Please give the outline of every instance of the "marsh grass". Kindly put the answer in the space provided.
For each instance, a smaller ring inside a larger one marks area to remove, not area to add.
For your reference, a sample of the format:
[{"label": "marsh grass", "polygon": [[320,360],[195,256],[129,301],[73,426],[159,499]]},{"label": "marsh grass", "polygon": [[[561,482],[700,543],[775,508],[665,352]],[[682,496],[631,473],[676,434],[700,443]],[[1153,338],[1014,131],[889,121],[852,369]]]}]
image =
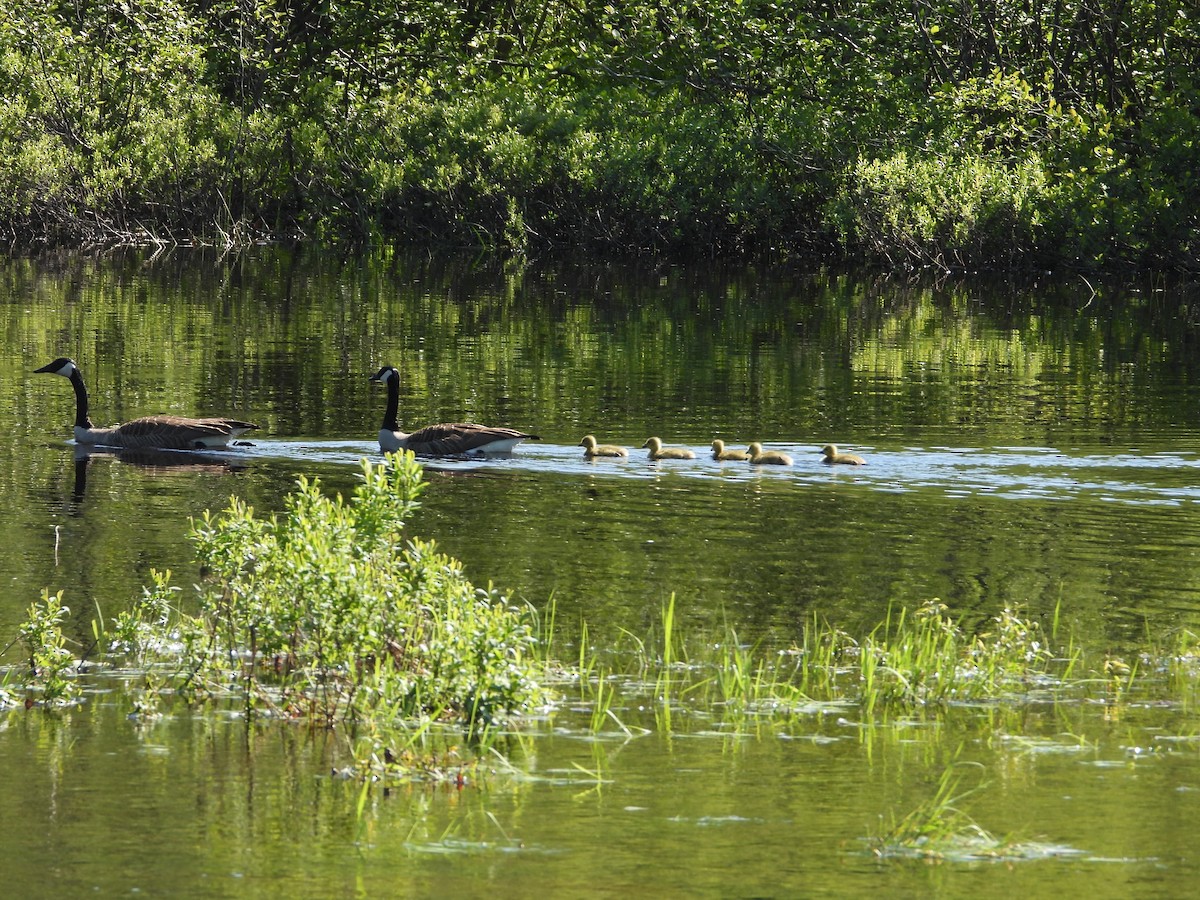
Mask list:
[{"label": "marsh grass", "polygon": [[[715,635],[685,635],[677,632],[673,597],[663,606],[657,632],[645,638],[625,632],[623,643],[602,654],[580,650],[580,692],[593,702],[602,695],[606,710],[619,700],[595,687],[618,681],[626,698],[651,696],[660,730],[670,731],[672,711],[722,708],[727,712],[785,718],[800,708],[855,707],[868,716],[976,701],[999,701],[1060,682],[1061,676],[1052,674],[1053,659],[1036,623],[1007,608],[991,620],[985,630],[972,635],[949,617],[946,606],[934,600],[914,611],[894,610],[861,641],[815,617],[805,623],[798,644],[778,652],[743,642],[732,627]],[[1068,666],[1078,665],[1078,653],[1074,650]]]},{"label": "marsh grass", "polygon": [[933,794],[901,817],[892,816],[888,824],[871,839],[872,851],[879,857],[904,856],[917,856],[925,858],[962,858],[1004,854],[1005,844],[980,826],[961,808],[962,802],[987,786],[982,782],[964,790],[965,771],[970,767],[982,772],[982,767],[958,761],[961,746],[953,761],[943,769]]},{"label": "marsh grass", "polygon": [[[1071,847],[1038,840],[1017,840],[1012,835],[999,836],[982,827],[964,808],[965,802],[988,787],[982,764],[960,760],[963,749],[960,744],[949,763],[942,768],[932,794],[901,816],[892,815],[880,821],[880,827],[867,841],[873,855],[881,859],[920,859],[941,862],[993,862],[1006,863],[1080,855],[1080,851]],[[968,773],[978,773],[979,781],[972,786],[964,786]]]}]

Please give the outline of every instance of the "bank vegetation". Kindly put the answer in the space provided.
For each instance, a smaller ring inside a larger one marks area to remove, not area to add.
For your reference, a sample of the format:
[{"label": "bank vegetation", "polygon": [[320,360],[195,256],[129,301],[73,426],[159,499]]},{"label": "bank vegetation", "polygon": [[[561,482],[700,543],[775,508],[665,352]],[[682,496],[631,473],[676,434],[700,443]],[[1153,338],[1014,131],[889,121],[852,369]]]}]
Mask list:
[{"label": "bank vegetation", "polygon": [[767,0],[594,4],[571,0],[334,2],[327,0],[11,0],[0,14],[0,237],[16,247],[49,242],[202,242],[237,247],[264,240],[376,243],[406,241],[527,251],[726,253],[773,251],[817,257],[851,257],[886,266],[1200,268],[1200,29],[1190,0],[836,0],[796,3]]}]

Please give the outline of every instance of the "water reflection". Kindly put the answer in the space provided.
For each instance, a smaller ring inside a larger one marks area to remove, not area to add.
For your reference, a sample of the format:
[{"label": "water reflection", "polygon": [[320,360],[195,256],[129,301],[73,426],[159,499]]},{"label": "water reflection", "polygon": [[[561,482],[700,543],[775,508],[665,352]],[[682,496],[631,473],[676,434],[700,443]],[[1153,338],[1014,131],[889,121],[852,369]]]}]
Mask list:
[{"label": "water reflection", "polygon": [[136,467],[153,476],[180,475],[228,475],[243,472],[250,466],[249,460],[243,456],[233,457],[227,453],[207,453],[199,451],[138,449],[109,448],[77,445],[74,449],[74,487],[72,496],[77,508],[86,495],[88,470],[96,459],[107,460]]},{"label": "water reflection", "polygon": [[[42,588],[63,589],[73,635],[89,641],[94,617],[112,615],[139,594],[151,568],[171,568],[182,586],[195,579],[188,520],[239,497],[270,516],[301,475],[347,496],[359,482],[359,459],[378,459],[379,404],[364,382],[381,358],[402,362],[406,420],[534,423],[544,438],[506,459],[430,460],[422,503],[409,528],[463,561],[469,576],[541,607],[554,596],[562,638],[652,635],[667,596],[688,629],[734,625],[741,637],[787,647],[814,613],[861,635],[897,606],[939,597],[968,625],[986,626],[1000,607],[1017,604],[1106,651],[1200,621],[1200,344],[1192,288],[1104,286],[1094,299],[1076,282],[911,284],[782,268],[570,265],[540,267],[386,255],[359,261],[266,248],[241,257],[125,254],[0,261],[0,512],[7,525],[0,570],[0,641],[6,643]],[[417,786],[385,796],[325,776],[346,735],[245,723],[239,711],[196,717],[182,704],[148,727],[134,727],[119,695],[98,682],[85,704],[57,716],[15,712],[0,724],[1,818],[29,826],[4,830],[9,885],[25,894],[150,891],[212,895],[430,892],[535,892],[549,885],[577,894],[624,882],[654,893],[963,893],[980,885],[980,867],[882,865],[855,844],[882,815],[916,809],[962,746],[999,784],[980,811],[993,830],[1046,837],[1105,865],[986,867],[1004,892],[1111,889],[1112,876],[1188,886],[1195,754],[1169,751],[1132,761],[1121,746],[1150,733],[1184,744],[1196,729],[1176,710],[1156,704],[1000,704],[953,714],[995,721],[990,732],[956,721],[873,722],[800,710],[779,733],[595,738],[551,722],[536,742],[514,735],[521,778],[457,792]],[[76,455],[60,439],[69,399],[28,385],[28,370],[63,347],[88,368],[97,402],[119,420],[158,410],[240,410],[263,426],[255,445],[215,459]],[[698,459],[651,462],[637,449],[624,459],[587,460],[577,442],[587,432],[636,448],[652,433],[695,451]],[[768,470],[710,459],[713,438],[741,447],[753,439],[794,456],[795,466]],[[826,467],[819,448],[830,441],[869,458],[866,467]],[[655,711],[641,704],[616,711],[631,726]],[[1005,749],[1006,735],[1030,735],[1025,751]]]},{"label": "water reflection", "polygon": [[[384,358],[402,370],[400,405],[405,420],[535,423],[544,441],[524,444],[507,460],[428,460],[428,487],[412,528],[464,561],[470,576],[542,605],[547,599],[620,627],[640,628],[672,591],[681,599],[681,615],[704,621],[730,617],[785,642],[812,610],[872,622],[888,604],[939,597],[967,616],[1019,602],[1046,608],[1061,598],[1102,632],[1140,616],[1197,616],[1192,563],[1200,444],[1200,347],[1178,314],[1200,306],[1190,288],[1149,291],[1069,282],[904,284],[778,267],[504,265],[458,259],[343,259],[266,248],[232,259],[197,254],[82,256],[0,263],[0,314],[11,337],[0,350],[0,377],[14,388],[0,396],[0,506],[11,524],[11,551],[0,564],[12,592],[0,595],[0,624],[16,620],[27,598],[49,585],[87,594],[102,588],[111,604],[137,594],[150,566],[186,567],[188,518],[225,507],[232,492],[265,513],[276,512],[298,476],[319,476],[329,491],[352,491],[361,457],[378,459],[379,399],[366,382]],[[255,442],[232,458],[82,466],[64,471],[54,423],[66,419],[69,397],[28,387],[30,362],[68,351],[89,372],[95,401],[119,420],[151,412],[236,410],[263,426]],[[697,453],[697,460],[586,459],[578,440],[587,433],[636,449],[652,434]],[[794,457],[795,466],[763,469],[710,459],[714,437],[740,449],[753,440]],[[56,525],[76,558],[90,556],[86,586],[55,562],[48,537]],[[819,449],[829,441],[869,459],[865,467],[825,467]]]}]

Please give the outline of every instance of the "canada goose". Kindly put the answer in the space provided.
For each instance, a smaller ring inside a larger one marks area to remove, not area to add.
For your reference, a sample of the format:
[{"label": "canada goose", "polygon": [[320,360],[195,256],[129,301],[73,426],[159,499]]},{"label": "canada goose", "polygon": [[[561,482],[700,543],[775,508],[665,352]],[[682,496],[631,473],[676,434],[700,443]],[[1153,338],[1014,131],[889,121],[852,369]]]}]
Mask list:
[{"label": "canada goose", "polygon": [[760,465],[779,465],[790,466],[794,464],[791,455],[776,451],[764,451],[761,443],[755,442],[750,444],[748,448],[749,460],[751,464]]},{"label": "canada goose", "polygon": [[71,381],[76,397],[76,417],[74,427],[74,439],[81,444],[137,449],[224,449],[231,440],[258,425],[228,418],[190,418],[168,415],[162,415],[139,418],[114,427],[96,428],[90,420],[87,389],[77,364],[69,358],[59,358],[34,372],[60,375]]},{"label": "canada goose", "polygon": [[585,458],[608,457],[628,457],[628,451],[623,447],[612,445],[601,445],[597,444],[595,436],[589,434],[584,436],[579,446],[585,447],[584,454]]},{"label": "canada goose", "polygon": [[695,453],[685,448],[663,448],[661,439],[657,437],[649,437],[642,447],[650,449],[648,455],[651,460],[670,459],[695,459]]},{"label": "canada goose", "polygon": [[748,451],[732,450],[726,450],[723,440],[717,439],[712,442],[712,453],[713,459],[720,461],[733,460],[739,460],[744,461],[750,458]]},{"label": "canada goose", "polygon": [[850,453],[840,453],[836,445],[832,444],[828,444],[823,447],[821,451],[824,457],[822,461],[827,464],[865,465],[866,463],[864,458],[858,455]]},{"label": "canada goose", "polygon": [[370,380],[376,383],[385,383],[388,391],[387,406],[378,438],[381,449],[385,451],[410,450],[419,455],[434,456],[447,456],[501,454],[511,453],[518,443],[527,439],[539,439],[537,435],[523,433],[509,428],[484,426],[468,423],[446,423],[431,425],[409,434],[401,432],[398,421],[399,389],[399,372],[394,366],[383,366]]}]

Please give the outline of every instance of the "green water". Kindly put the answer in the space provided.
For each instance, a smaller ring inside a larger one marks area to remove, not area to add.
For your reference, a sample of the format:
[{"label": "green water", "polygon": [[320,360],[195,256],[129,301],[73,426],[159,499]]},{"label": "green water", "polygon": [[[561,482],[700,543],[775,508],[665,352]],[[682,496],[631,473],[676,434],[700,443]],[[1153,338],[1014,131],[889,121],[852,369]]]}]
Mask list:
[{"label": "green water", "polygon": [[[319,476],[332,490],[352,487],[360,456],[373,455],[384,399],[366,380],[384,362],[402,370],[402,424],[470,419],[538,432],[512,460],[437,462],[413,527],[463,561],[469,575],[543,608],[552,595],[567,644],[585,619],[594,644],[650,631],[671,592],[686,629],[731,624],[745,637],[785,648],[814,611],[854,634],[873,625],[894,605],[940,598],[970,626],[1017,602],[1046,623],[1057,606],[1078,643],[1119,654],[1175,627],[1200,627],[1200,340],[1200,301],[1186,285],[1090,286],[1086,282],[903,284],[770,267],[554,265],[494,266],[468,260],[344,259],[270,249],[232,260],[204,253],[73,255],[0,262],[0,510],[6,521],[0,576],[0,649],[44,588],[63,591],[77,640],[139,593],[152,566],[195,578],[186,521],[236,495],[275,511],[298,475]],[[674,718],[674,734],[585,736],[586,709],[531,723],[507,745],[515,768],[463,787],[423,786],[373,795],[357,817],[358,786],[329,777],[343,750],[338,738],[176,709],[152,726],[133,725],[112,685],[96,678],[79,709],[0,713],[0,854],[14,896],[142,894],[204,896],[712,894],[750,896],[893,894],[1182,894],[1199,874],[1190,834],[1200,802],[1196,715],[1148,697],[1116,715],[1096,696],[1074,704],[968,709],[918,722],[862,723],[856,710],[802,713],[784,726]],[[31,371],[61,354],[75,357],[88,381],[97,423],[161,412],[231,415],[260,423],[253,447],[177,465],[98,454],[77,460],[69,440],[73,409],[68,384]],[[928,864],[875,858],[866,839],[928,796],[960,744],[981,788],[968,805],[983,828],[1039,843],[1035,861]],[[739,447],[754,439],[795,456],[795,467],[764,472],[706,457],[713,437]],[[697,451],[697,461],[649,463],[639,448],[651,434]],[[631,448],[628,460],[585,462],[577,443],[585,432]],[[828,440],[868,457],[867,467],[830,470],[816,452]],[[654,717],[635,703],[618,711],[629,724]]]}]

